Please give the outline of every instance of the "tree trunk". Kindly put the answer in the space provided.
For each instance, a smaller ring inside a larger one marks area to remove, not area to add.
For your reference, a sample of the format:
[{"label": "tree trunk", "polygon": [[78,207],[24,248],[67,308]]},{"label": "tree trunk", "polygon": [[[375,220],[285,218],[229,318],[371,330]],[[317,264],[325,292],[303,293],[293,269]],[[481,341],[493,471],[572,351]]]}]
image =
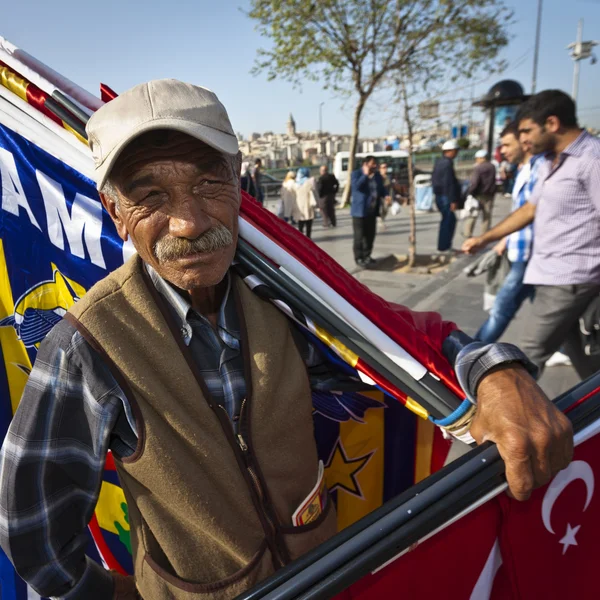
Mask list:
[{"label": "tree trunk", "polygon": [[342,198],[342,206],[346,206],[350,199],[351,187],[351,176],[354,169],[355,156],[357,149],[359,134],[360,120],[362,112],[366,102],[367,97],[361,96],[360,97],[354,112],[353,127],[350,144],[348,164],[348,175]]},{"label": "tree trunk", "polygon": [[404,114],[407,127],[409,147],[408,148],[408,177],[409,199],[410,233],[409,231],[408,264],[409,268],[414,268],[416,259],[416,217],[414,177],[413,168],[413,125],[411,120],[405,83],[403,79],[401,87],[402,98],[404,105]]}]

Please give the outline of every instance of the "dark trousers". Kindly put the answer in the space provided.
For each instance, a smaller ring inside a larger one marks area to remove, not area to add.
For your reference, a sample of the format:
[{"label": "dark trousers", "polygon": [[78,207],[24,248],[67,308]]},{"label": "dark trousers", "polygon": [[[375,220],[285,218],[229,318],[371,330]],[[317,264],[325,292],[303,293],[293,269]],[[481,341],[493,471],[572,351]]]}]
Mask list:
[{"label": "dark trousers", "polygon": [[579,330],[579,318],[591,302],[600,292],[600,285],[591,285],[535,286],[534,299],[527,312],[522,335],[521,347],[528,357],[540,370],[540,375],[545,363],[552,354],[560,349],[569,356],[576,371],[580,378],[585,379],[600,369],[600,356],[586,356]]},{"label": "dark trousers", "polygon": [[438,251],[442,252],[451,249],[456,225],[456,217],[450,206],[450,199],[446,196],[436,196],[435,198],[437,207],[440,212],[442,217],[440,225],[438,240]]},{"label": "dark trousers", "polygon": [[298,223],[298,228],[301,233],[304,233],[306,228],[306,237],[311,238],[313,220],[312,219],[310,220],[299,220]]},{"label": "dark trousers", "polygon": [[376,214],[364,217],[352,217],[353,225],[354,241],[353,245],[354,257],[356,262],[367,259],[371,256],[376,232]]},{"label": "dark trousers", "polygon": [[323,213],[323,226],[327,228],[330,224],[336,227],[335,200],[335,194],[330,194],[321,198],[321,206]]}]

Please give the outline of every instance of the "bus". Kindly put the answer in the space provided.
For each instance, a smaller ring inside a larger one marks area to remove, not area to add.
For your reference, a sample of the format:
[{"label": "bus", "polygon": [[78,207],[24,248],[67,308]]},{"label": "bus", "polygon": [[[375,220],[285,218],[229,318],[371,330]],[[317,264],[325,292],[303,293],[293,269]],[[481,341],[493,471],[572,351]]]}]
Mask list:
[{"label": "bus", "polygon": [[[408,180],[408,152],[403,150],[392,150],[388,151],[384,151],[364,153],[356,153],[354,168],[360,168],[363,157],[370,156],[375,157],[379,165],[385,162],[388,166],[388,176],[394,179],[400,184],[407,184]],[[333,167],[333,173],[338,180],[340,185],[340,189],[343,189],[346,184],[348,177],[348,170],[349,152],[339,152],[335,155]]]}]

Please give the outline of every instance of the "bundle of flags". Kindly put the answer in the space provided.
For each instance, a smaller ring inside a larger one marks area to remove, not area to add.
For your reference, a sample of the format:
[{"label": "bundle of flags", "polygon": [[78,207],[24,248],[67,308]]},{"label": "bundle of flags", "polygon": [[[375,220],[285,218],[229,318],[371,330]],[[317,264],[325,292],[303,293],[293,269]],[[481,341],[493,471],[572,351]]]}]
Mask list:
[{"label": "bundle of flags", "polygon": [[[569,590],[585,588],[574,582],[574,574],[585,571],[587,554],[574,556],[592,542],[600,527],[600,503],[594,496],[595,401],[599,387],[595,381],[562,400],[587,418],[574,469],[523,506],[497,496],[503,489],[500,462],[493,448],[481,449],[497,468],[475,492],[452,499],[453,485],[471,485],[483,473],[479,454],[429,478],[443,466],[450,445],[431,421],[449,416],[463,401],[462,391],[441,352],[442,342],[454,326],[433,314],[418,314],[378,298],[304,237],[242,192],[240,239],[235,267],[255,293],[279,307],[351,384],[313,389],[315,435],[328,487],[337,505],[339,537],[328,550],[329,557],[341,555],[335,570],[362,561],[349,575],[328,586],[326,576],[313,585],[304,570],[319,563],[325,551],[286,572],[248,597],[259,598],[277,587],[291,599],[296,592],[285,591],[294,577],[305,581],[305,591],[315,588],[313,597],[329,597],[343,590],[344,598],[394,598],[402,588],[404,597],[496,598],[529,597],[524,590],[557,589],[551,571],[547,578],[554,588],[519,565],[530,564],[528,552],[569,569]],[[99,99],[0,37],[0,359],[0,441],[5,435],[44,336],[91,286],[129,258],[135,250],[121,241],[98,198],[93,179],[93,166],[85,135],[86,118],[116,94],[103,84]],[[96,511],[89,524],[89,555],[110,569],[130,574],[132,567],[127,508],[112,458],[109,454]],[[3,600],[34,598],[0,550],[0,595]],[[363,539],[374,525],[377,542],[388,545],[367,561],[367,552],[345,550],[349,541]],[[397,543],[387,543],[407,525],[414,528]],[[435,509],[430,519],[417,527],[414,517]],[[380,523],[402,513],[401,521]],[[393,555],[410,549],[401,559]],[[435,563],[436,577],[428,576]]]}]

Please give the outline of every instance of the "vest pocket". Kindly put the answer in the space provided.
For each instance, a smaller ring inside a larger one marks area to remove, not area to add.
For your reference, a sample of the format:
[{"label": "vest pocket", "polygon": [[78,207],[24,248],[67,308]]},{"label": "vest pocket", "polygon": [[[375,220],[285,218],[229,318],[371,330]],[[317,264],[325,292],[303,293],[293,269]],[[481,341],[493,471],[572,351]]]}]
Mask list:
[{"label": "vest pocket", "polygon": [[292,560],[297,558],[324,542],[337,533],[337,517],[336,512],[333,506],[333,502],[327,492],[327,500],[326,505],[323,511],[315,521],[298,527],[290,526],[281,526],[280,529]]},{"label": "vest pocket", "polygon": [[271,554],[264,540],[259,549],[250,562],[241,570],[222,580],[209,583],[196,583],[181,579],[168,572],[154,561],[149,554],[145,553],[141,568],[141,573],[137,578],[137,586],[143,600],[227,600],[232,599],[272,574],[274,572]]}]

